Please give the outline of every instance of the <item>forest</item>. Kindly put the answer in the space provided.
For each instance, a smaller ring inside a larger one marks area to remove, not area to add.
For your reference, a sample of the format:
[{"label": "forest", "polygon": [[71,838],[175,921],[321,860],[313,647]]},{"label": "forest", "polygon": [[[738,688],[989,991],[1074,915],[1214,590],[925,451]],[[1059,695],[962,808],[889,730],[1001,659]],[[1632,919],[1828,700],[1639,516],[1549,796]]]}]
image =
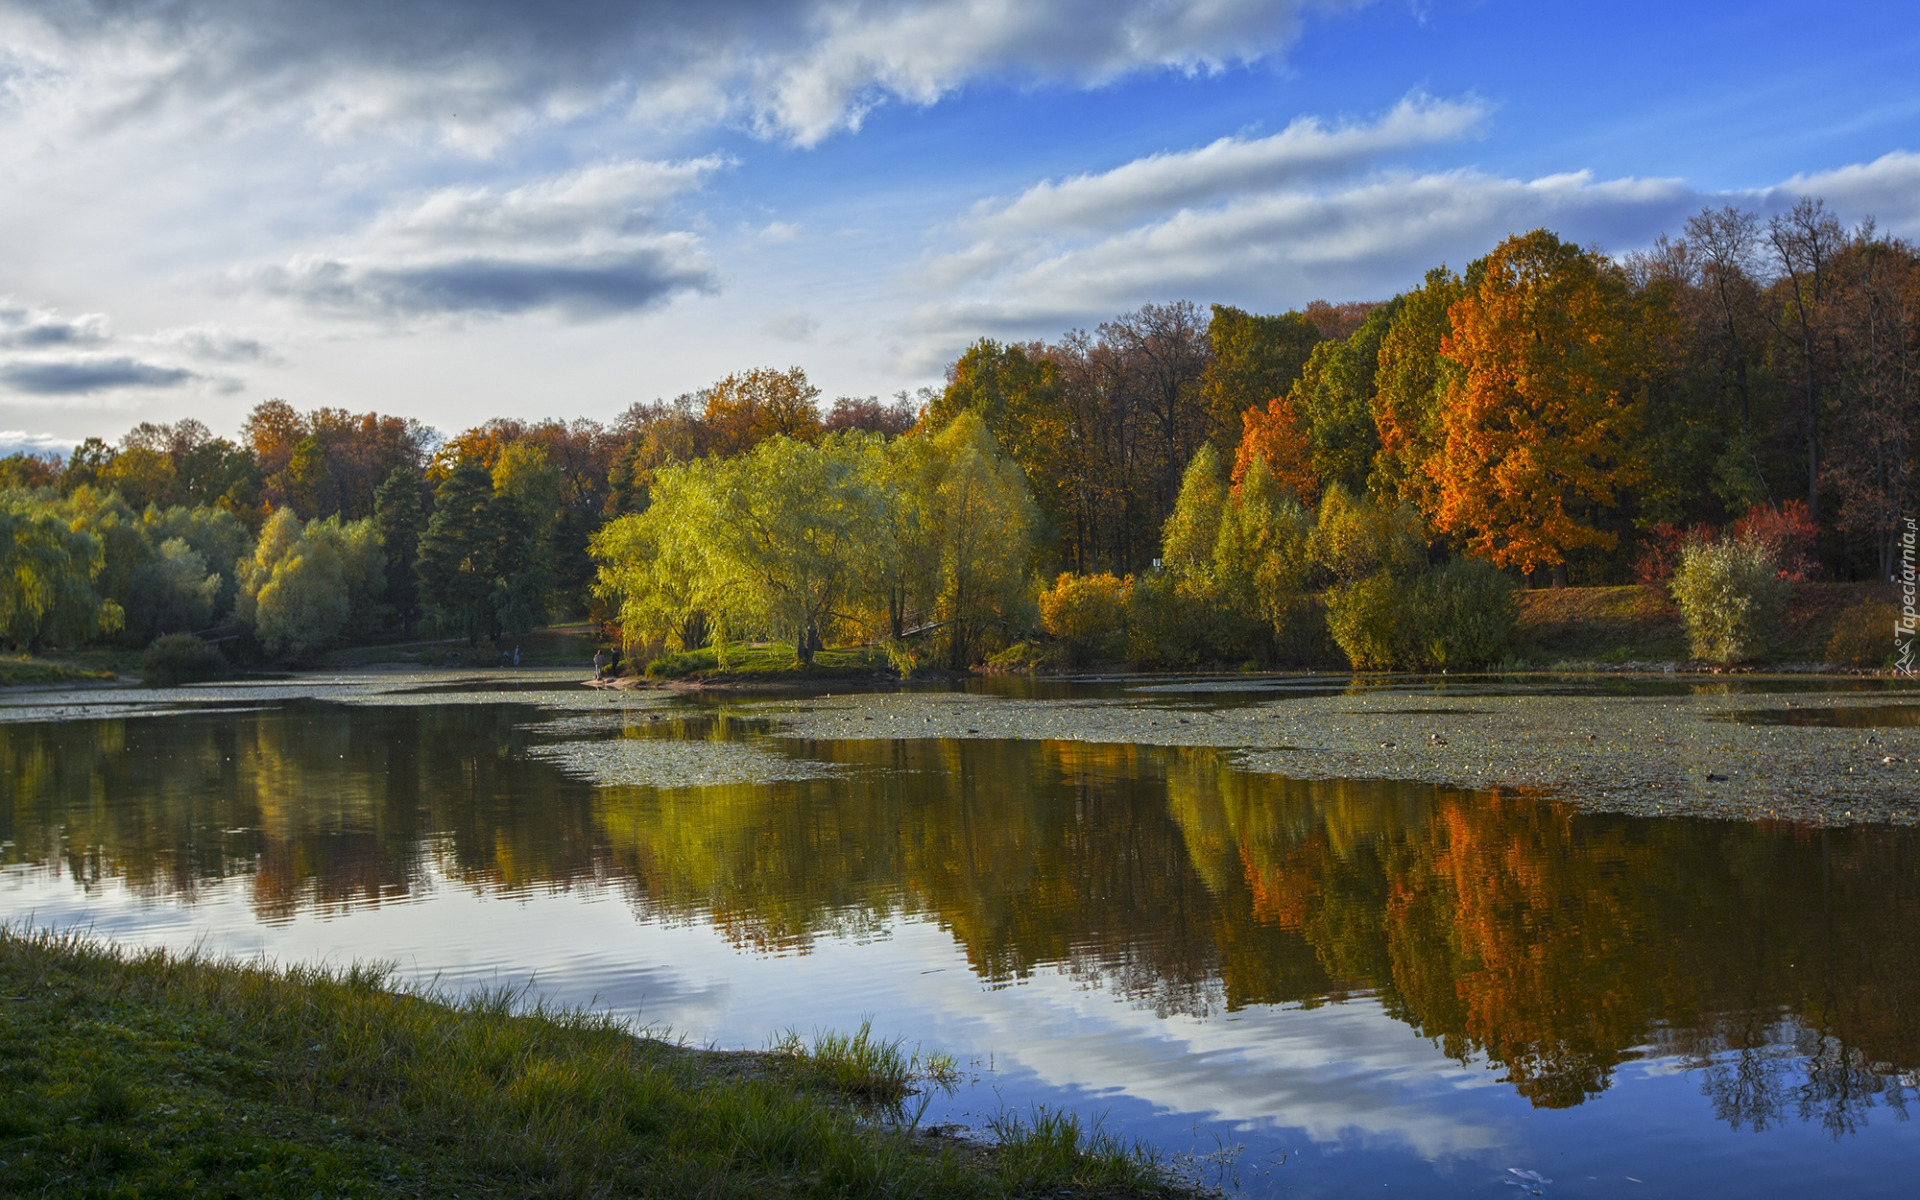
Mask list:
[{"label": "forest", "polygon": [[27,652],[99,644],[139,649],[168,634],[210,635],[240,658],[301,664],[334,647],[439,638],[481,647],[565,617],[601,621],[638,662],[670,652],[778,641],[802,664],[828,645],[877,646],[904,672],[923,662],[961,669],[996,656],[1141,663],[1446,667],[1496,661],[1510,632],[1516,588],[1640,582],[1673,588],[1703,657],[1751,657],[1765,629],[1725,613],[1775,604],[1783,581],[1890,579],[1900,568],[1898,535],[1912,507],[1920,381],[1920,250],[1866,222],[1849,228],[1812,198],[1767,219],[1735,208],[1706,209],[1644,251],[1613,258],[1542,229],[1510,237],[1459,271],[1435,266],[1418,287],[1380,303],[1317,303],[1276,316],[1183,301],[1150,305],[1047,343],[976,342],[948,367],[945,387],[892,398],[824,397],[800,368],[743,370],[689,395],[632,405],[615,422],[497,419],[447,437],[404,417],[263,401],[231,439],[190,418],[85,441],[70,454],[0,458],[0,640]]}]

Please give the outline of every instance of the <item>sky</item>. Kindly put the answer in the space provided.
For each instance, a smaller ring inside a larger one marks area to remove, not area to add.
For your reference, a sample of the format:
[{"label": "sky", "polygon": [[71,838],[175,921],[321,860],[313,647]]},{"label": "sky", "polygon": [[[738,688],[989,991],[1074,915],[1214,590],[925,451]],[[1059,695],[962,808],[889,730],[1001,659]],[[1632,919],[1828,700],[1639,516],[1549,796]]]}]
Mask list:
[{"label": "sky", "polygon": [[827,399],[936,386],[952,358],[978,338],[1052,339],[1147,304],[1185,299],[1277,313],[1309,302],[1390,298],[1443,262],[1459,268],[1509,234],[1543,226],[1614,255],[1643,247],[1710,204],[1774,213],[1807,195],[1892,234],[1920,240],[1920,11],[1911,2],[1569,3],[1531,0],[815,0],[0,0],[0,453],[116,438],[136,422],[195,418],[228,437],[261,399],[414,416],[450,434],[496,416],[613,419],[630,404],[689,392],[739,369],[802,366]]}]

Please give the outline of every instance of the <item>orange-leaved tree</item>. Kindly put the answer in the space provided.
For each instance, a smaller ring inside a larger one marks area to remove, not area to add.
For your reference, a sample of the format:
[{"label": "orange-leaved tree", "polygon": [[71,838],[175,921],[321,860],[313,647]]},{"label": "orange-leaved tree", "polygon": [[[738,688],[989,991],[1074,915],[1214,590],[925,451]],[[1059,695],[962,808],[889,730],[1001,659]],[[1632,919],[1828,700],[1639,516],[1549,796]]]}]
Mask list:
[{"label": "orange-leaved tree", "polygon": [[1318,496],[1318,481],[1313,469],[1310,436],[1307,425],[1289,396],[1281,395],[1271,399],[1264,410],[1256,405],[1245,410],[1242,416],[1243,435],[1236,449],[1231,478],[1236,489],[1244,479],[1256,458],[1263,458],[1276,486],[1304,505],[1311,505]]},{"label": "orange-leaved tree", "polygon": [[1437,485],[1436,524],[1477,556],[1527,572],[1552,566],[1559,582],[1571,552],[1613,548],[1617,538],[1600,520],[1638,473],[1627,449],[1643,408],[1642,383],[1653,350],[1632,318],[1631,293],[1620,271],[1600,256],[1538,230],[1508,238],[1468,274],[1466,293],[1449,310],[1451,328],[1439,349],[1459,369],[1447,383],[1442,405],[1443,446],[1427,466]]}]

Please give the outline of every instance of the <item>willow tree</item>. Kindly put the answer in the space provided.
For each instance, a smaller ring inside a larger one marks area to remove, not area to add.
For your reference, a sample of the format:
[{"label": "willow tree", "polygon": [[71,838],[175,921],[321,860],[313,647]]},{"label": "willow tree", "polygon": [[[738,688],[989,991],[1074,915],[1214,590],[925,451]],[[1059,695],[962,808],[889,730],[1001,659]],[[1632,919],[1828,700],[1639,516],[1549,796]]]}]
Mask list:
[{"label": "willow tree", "polygon": [[937,612],[946,629],[949,664],[955,670],[969,666],[988,629],[1011,624],[1026,594],[1038,514],[1019,467],[1003,455],[980,416],[971,410],[962,413],[933,439],[940,465],[932,502],[940,565]]},{"label": "willow tree", "polygon": [[878,440],[861,435],[831,436],[814,445],[775,434],[736,458],[698,460],[665,468],[657,474],[648,510],[612,521],[593,541],[593,553],[601,563],[597,593],[618,603],[628,643],[685,641],[681,631],[696,614],[725,638],[764,633],[791,639],[798,663],[809,663],[831,626],[864,601],[863,586],[873,575],[869,557],[885,543],[886,493],[880,482],[881,449]]},{"label": "willow tree", "polygon": [[119,604],[101,595],[94,584],[104,565],[101,539],[88,531],[74,527],[54,504],[20,493],[0,493],[0,639],[29,651],[51,641],[69,645],[119,628],[124,616]]}]

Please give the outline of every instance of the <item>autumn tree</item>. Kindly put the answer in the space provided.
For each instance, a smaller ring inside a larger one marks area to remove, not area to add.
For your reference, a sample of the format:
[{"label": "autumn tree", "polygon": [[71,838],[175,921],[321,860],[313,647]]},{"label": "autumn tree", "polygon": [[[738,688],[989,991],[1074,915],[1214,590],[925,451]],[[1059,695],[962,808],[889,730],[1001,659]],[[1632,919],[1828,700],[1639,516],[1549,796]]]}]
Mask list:
[{"label": "autumn tree", "polygon": [[732,374],[705,389],[702,417],[711,439],[711,452],[724,457],[739,454],[776,435],[807,442],[819,437],[822,422],[816,403],[821,390],[811,384],[798,366],[785,371],[763,368]]},{"label": "autumn tree", "polygon": [[1879,235],[1870,224],[1862,227],[1836,259],[1831,327],[1839,348],[1830,404],[1829,429],[1821,478],[1837,500],[1834,525],[1870,545],[1878,578],[1890,578],[1895,573],[1901,519],[1914,511],[1915,429],[1920,426],[1920,254],[1910,243]]},{"label": "autumn tree", "polygon": [[1639,471],[1622,453],[1639,428],[1649,347],[1633,326],[1627,283],[1619,270],[1599,256],[1539,230],[1507,239],[1469,275],[1466,295],[1450,308],[1451,332],[1442,340],[1441,353],[1459,369],[1447,386],[1441,418],[1445,446],[1429,470],[1439,487],[1437,524],[1482,558],[1529,573],[1542,566],[1555,568],[1555,582],[1564,582],[1570,554],[1615,546],[1617,534],[1601,526],[1603,513]]},{"label": "autumn tree", "polygon": [[1440,352],[1452,329],[1451,310],[1466,294],[1462,279],[1443,266],[1429,271],[1421,287],[1401,295],[1384,331],[1377,355],[1372,412],[1379,445],[1366,488],[1389,503],[1412,502],[1430,521],[1440,508],[1437,481],[1429,469],[1439,456],[1445,437],[1441,414],[1458,365]]},{"label": "autumn tree", "polygon": [[1204,396],[1208,422],[1222,452],[1242,434],[1242,414],[1253,408],[1262,408],[1291,391],[1316,344],[1325,337],[1309,317],[1296,311],[1280,315],[1254,315],[1232,306],[1213,304],[1206,334],[1211,358],[1205,367]]},{"label": "autumn tree", "polygon": [[1779,301],[1771,316],[1776,332],[1790,347],[1797,371],[1805,458],[1805,481],[1809,516],[1817,525],[1820,521],[1821,412],[1830,364],[1823,350],[1831,335],[1834,259],[1846,242],[1846,233],[1820,200],[1802,197],[1787,213],[1775,215],[1767,224],[1766,238],[1778,279],[1775,289]]},{"label": "autumn tree", "polygon": [[1311,503],[1319,493],[1319,480],[1313,465],[1311,431],[1292,398],[1283,395],[1272,398],[1264,407],[1250,407],[1242,414],[1243,434],[1235,450],[1232,477],[1237,486],[1256,461],[1262,463],[1275,485],[1298,501]]}]

